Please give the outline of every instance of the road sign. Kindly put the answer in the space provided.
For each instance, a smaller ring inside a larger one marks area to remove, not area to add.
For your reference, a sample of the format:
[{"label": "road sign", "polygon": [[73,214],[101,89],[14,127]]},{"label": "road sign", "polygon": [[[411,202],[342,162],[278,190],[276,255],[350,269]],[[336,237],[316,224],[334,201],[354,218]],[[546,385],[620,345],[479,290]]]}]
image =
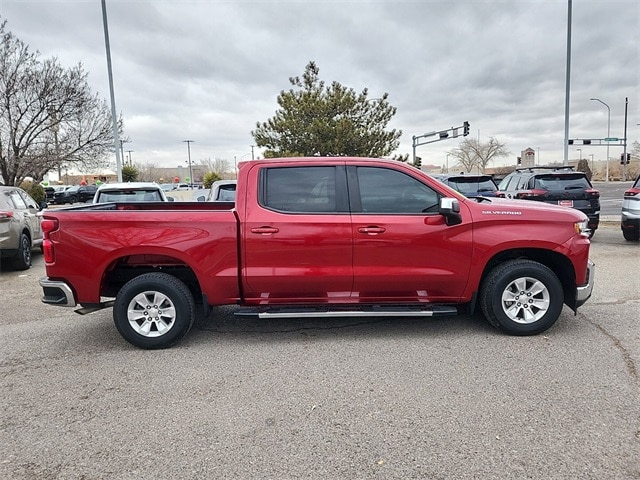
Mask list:
[{"label": "road sign", "polygon": [[605,138],[604,140],[608,142],[612,142],[619,141],[619,138],[612,137],[610,138]]}]

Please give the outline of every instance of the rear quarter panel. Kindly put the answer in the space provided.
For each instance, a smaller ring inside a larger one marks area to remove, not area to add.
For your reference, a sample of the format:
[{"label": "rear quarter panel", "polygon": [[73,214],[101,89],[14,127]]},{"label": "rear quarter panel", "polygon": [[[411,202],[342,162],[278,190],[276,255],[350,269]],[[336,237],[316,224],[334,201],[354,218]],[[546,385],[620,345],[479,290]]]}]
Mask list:
[{"label": "rear quarter panel", "polygon": [[231,298],[238,298],[237,272],[236,217],[232,210],[210,211],[158,210],[87,210],[81,211],[68,210],[56,212],[45,213],[44,218],[56,218],[59,223],[58,229],[49,234],[54,247],[54,261],[46,264],[48,278],[66,280],[76,292],[78,303],[97,303],[100,299],[100,285],[105,273],[115,262],[130,256],[141,255],[152,265],[158,255],[174,258],[177,264],[184,264],[192,269],[198,279],[203,292],[207,294],[211,303],[225,303]]}]

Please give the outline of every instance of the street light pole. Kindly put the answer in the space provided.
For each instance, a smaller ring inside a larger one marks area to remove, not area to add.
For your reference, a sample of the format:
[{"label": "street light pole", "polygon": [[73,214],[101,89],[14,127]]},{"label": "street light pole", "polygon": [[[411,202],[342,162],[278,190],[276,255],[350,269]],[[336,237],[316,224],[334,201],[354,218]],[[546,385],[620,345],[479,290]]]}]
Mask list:
[{"label": "street light pole", "polygon": [[194,141],[192,140],[183,140],[182,143],[187,143],[188,149],[188,155],[189,175],[189,180],[191,191],[193,188],[192,167],[190,152],[190,143],[194,143]]},{"label": "street light pole", "polygon": [[605,181],[609,183],[609,143],[608,139],[610,138],[610,106],[598,98],[591,98],[590,100],[599,102],[607,108],[608,112],[608,119],[607,138],[605,141],[607,142],[606,157],[606,172],[605,177],[606,175]]},{"label": "street light pole", "polygon": [[581,154],[582,150],[583,149],[578,148],[577,150],[579,153],[579,162],[582,158]]}]

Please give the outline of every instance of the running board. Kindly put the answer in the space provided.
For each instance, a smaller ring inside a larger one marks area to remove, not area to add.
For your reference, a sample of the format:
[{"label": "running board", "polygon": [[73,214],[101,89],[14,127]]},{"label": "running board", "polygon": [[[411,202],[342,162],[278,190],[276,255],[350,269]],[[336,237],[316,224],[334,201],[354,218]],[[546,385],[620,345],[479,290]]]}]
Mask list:
[{"label": "running board", "polygon": [[235,312],[235,316],[256,316],[261,319],[298,318],[311,318],[334,317],[344,318],[351,317],[421,317],[444,316],[453,316],[459,313],[455,306],[445,305],[423,306],[384,306],[376,305],[351,308],[345,306],[327,307],[320,306],[312,307],[265,307],[244,308]]}]

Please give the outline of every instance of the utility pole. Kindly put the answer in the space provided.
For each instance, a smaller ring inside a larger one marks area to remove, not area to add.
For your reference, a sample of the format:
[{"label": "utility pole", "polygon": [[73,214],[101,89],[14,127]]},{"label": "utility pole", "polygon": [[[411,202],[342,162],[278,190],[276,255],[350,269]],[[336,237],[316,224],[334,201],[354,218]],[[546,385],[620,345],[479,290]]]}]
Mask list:
[{"label": "utility pole", "polygon": [[192,165],[191,161],[190,150],[190,143],[194,143],[194,141],[192,140],[183,140],[182,143],[187,143],[188,149],[188,157],[189,173],[189,177],[190,189],[193,189]]},{"label": "utility pole", "polygon": [[111,60],[106,7],[106,0],[102,0],[102,4],[103,22],[105,42],[107,62],[111,104],[112,127],[114,142],[114,146],[116,157],[116,166],[118,182],[122,182],[122,166],[120,154],[118,147],[119,136],[116,112],[115,97],[113,83],[112,67]]}]

